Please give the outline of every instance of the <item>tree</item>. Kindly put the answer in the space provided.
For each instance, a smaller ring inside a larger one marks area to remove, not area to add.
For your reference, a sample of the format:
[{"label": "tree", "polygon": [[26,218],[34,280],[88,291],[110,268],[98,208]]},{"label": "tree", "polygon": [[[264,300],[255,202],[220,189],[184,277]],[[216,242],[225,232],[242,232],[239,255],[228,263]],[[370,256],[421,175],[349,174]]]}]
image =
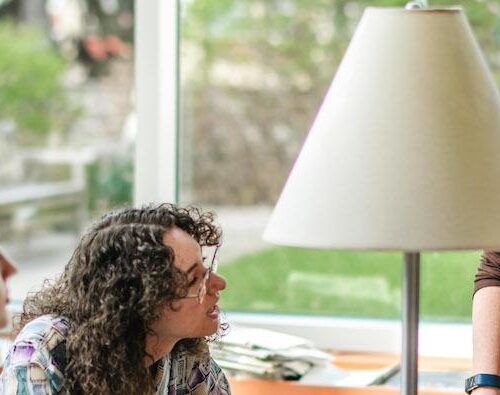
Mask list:
[{"label": "tree", "polygon": [[50,131],[64,131],[77,114],[77,110],[72,105],[61,80],[67,65],[65,61],[37,29],[4,21],[0,23],[0,87],[0,119],[14,121],[18,130],[18,139],[20,143],[32,145],[41,143]]}]

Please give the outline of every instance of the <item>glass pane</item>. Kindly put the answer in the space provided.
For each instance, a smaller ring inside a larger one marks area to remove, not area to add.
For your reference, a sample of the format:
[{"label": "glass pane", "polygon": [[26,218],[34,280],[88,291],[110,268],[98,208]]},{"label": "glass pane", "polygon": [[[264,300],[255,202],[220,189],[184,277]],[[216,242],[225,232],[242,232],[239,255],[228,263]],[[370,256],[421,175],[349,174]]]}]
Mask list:
[{"label": "glass pane", "polygon": [[0,242],[19,264],[20,270],[10,283],[10,299],[20,302],[29,290],[39,289],[44,278],[52,278],[61,271],[71,255],[78,237],[91,219],[116,206],[132,202],[134,128],[131,95],[133,83],[133,1],[87,1],[25,0],[0,2],[0,154]]},{"label": "glass pane", "polygon": [[[244,311],[305,313],[363,317],[400,318],[400,306],[402,255],[397,253],[381,253],[307,250],[272,246],[261,241],[261,234],[290,169],[365,6],[402,6],[401,1],[293,0],[183,0],[182,4],[181,71],[181,202],[213,208],[218,214],[226,234],[219,271],[229,279],[222,305],[227,309]],[[422,258],[421,313],[425,319],[463,321],[470,318],[472,283],[479,259],[479,252],[453,253],[425,253]],[[494,1],[468,2],[464,7],[497,80],[500,81],[500,66],[494,61],[499,55],[498,20]],[[444,1],[439,5],[452,5],[453,1]]]}]

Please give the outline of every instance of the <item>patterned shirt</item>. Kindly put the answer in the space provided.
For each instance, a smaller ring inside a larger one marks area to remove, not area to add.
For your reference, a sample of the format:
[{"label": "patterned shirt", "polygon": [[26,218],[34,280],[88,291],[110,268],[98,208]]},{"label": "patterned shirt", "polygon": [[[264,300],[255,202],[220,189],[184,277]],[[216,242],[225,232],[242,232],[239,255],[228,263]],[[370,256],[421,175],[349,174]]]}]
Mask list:
[{"label": "patterned shirt", "polygon": [[[50,395],[60,393],[64,386],[64,372],[66,364],[65,343],[66,334],[69,324],[67,318],[44,315],[30,322],[24,327],[15,340],[6,358],[3,371],[0,377],[0,395]],[[167,357],[157,363],[155,382],[158,395],[230,395],[230,390],[228,382],[220,367],[210,358],[209,363],[201,363],[189,354],[180,352],[172,361]]]}]

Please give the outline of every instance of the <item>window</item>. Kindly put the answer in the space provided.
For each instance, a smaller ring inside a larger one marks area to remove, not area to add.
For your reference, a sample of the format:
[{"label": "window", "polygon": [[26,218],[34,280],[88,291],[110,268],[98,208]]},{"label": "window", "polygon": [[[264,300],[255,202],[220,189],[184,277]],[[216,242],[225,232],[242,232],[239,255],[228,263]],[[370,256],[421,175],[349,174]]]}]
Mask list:
[{"label": "window", "polygon": [[[320,346],[377,351],[399,351],[399,333],[401,258],[400,254],[314,251],[278,247],[262,243],[261,235],[270,212],[365,5],[402,5],[396,1],[200,0],[138,2],[135,14],[131,1],[86,2],[87,9],[78,1],[47,1],[47,8],[23,16],[31,25],[44,24],[50,15],[50,37],[56,44],[56,51],[42,44],[34,27],[18,27],[1,17],[0,44],[3,53],[13,53],[8,40],[23,40],[18,58],[4,56],[0,62],[0,200],[1,242],[20,261],[22,270],[11,282],[11,297],[20,300],[44,278],[60,272],[76,242],[76,236],[88,220],[113,207],[131,202],[134,185],[136,202],[177,200],[182,204],[196,204],[216,210],[226,234],[221,271],[230,281],[222,303],[232,321],[271,327],[312,337]],[[442,339],[469,337],[470,295],[479,252],[423,254],[421,316],[432,323],[421,325],[421,332],[432,331],[433,336],[422,336],[421,351],[470,354],[470,347],[451,351]],[[467,2],[467,14],[496,77],[500,82],[500,67],[494,62],[500,50],[494,34],[498,19],[494,1]],[[132,26],[134,14],[136,19],[137,135],[132,100]],[[5,90],[7,71],[32,70],[28,67],[39,67],[19,80],[31,82]],[[22,105],[36,110],[28,116],[17,114],[20,104],[6,105],[23,92]],[[12,12],[14,0],[0,2],[2,14]],[[28,78],[49,73],[45,78]],[[131,161],[135,146],[136,162]]]},{"label": "window", "polygon": [[[179,78],[175,80],[180,98],[178,114],[180,128],[175,130],[179,133],[178,192],[180,204],[192,203],[212,208],[217,212],[226,234],[221,271],[229,280],[222,307],[245,314],[228,313],[242,322],[299,330],[319,325],[333,329],[367,326],[392,338],[382,347],[400,349],[393,330],[400,316],[401,254],[313,251],[276,247],[261,242],[261,233],[290,168],[364,7],[376,3],[363,1],[243,1],[210,1],[184,0],[170,10],[174,14],[180,13],[180,27],[173,29],[179,36]],[[421,286],[421,316],[423,320],[456,323],[454,333],[469,334],[470,301],[472,282],[480,252],[457,253],[424,253]],[[469,2],[466,11],[497,78],[500,70],[492,61],[499,48],[491,38],[495,23],[494,8],[489,2]],[[402,6],[399,2],[384,2],[379,5]],[[325,316],[338,318],[327,321]]]}]

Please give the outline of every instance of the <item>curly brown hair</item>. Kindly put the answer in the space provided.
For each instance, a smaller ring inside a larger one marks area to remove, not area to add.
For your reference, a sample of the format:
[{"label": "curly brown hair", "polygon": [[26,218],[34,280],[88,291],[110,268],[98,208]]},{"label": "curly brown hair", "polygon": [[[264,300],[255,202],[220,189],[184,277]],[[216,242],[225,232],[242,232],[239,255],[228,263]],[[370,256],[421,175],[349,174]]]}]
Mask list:
[{"label": "curly brown hair", "polygon": [[[155,335],[149,325],[159,318],[160,307],[186,295],[188,287],[187,275],[174,265],[174,251],[163,243],[163,234],[174,227],[180,228],[190,235],[202,246],[219,245],[221,238],[221,230],[214,222],[214,215],[194,207],[180,208],[171,203],[137,208],[127,208],[105,215],[84,234],[60,277],[54,282],[46,282],[41,291],[29,295],[24,303],[18,326],[18,331],[28,322],[41,315],[50,314],[68,318],[69,324],[66,342],[65,392],[73,394],[152,394],[155,390],[152,375],[144,365],[145,357],[151,357],[145,350],[146,335]],[[206,358],[208,354],[207,339],[183,339],[174,347],[173,354],[182,350],[195,354],[198,358]]]}]

